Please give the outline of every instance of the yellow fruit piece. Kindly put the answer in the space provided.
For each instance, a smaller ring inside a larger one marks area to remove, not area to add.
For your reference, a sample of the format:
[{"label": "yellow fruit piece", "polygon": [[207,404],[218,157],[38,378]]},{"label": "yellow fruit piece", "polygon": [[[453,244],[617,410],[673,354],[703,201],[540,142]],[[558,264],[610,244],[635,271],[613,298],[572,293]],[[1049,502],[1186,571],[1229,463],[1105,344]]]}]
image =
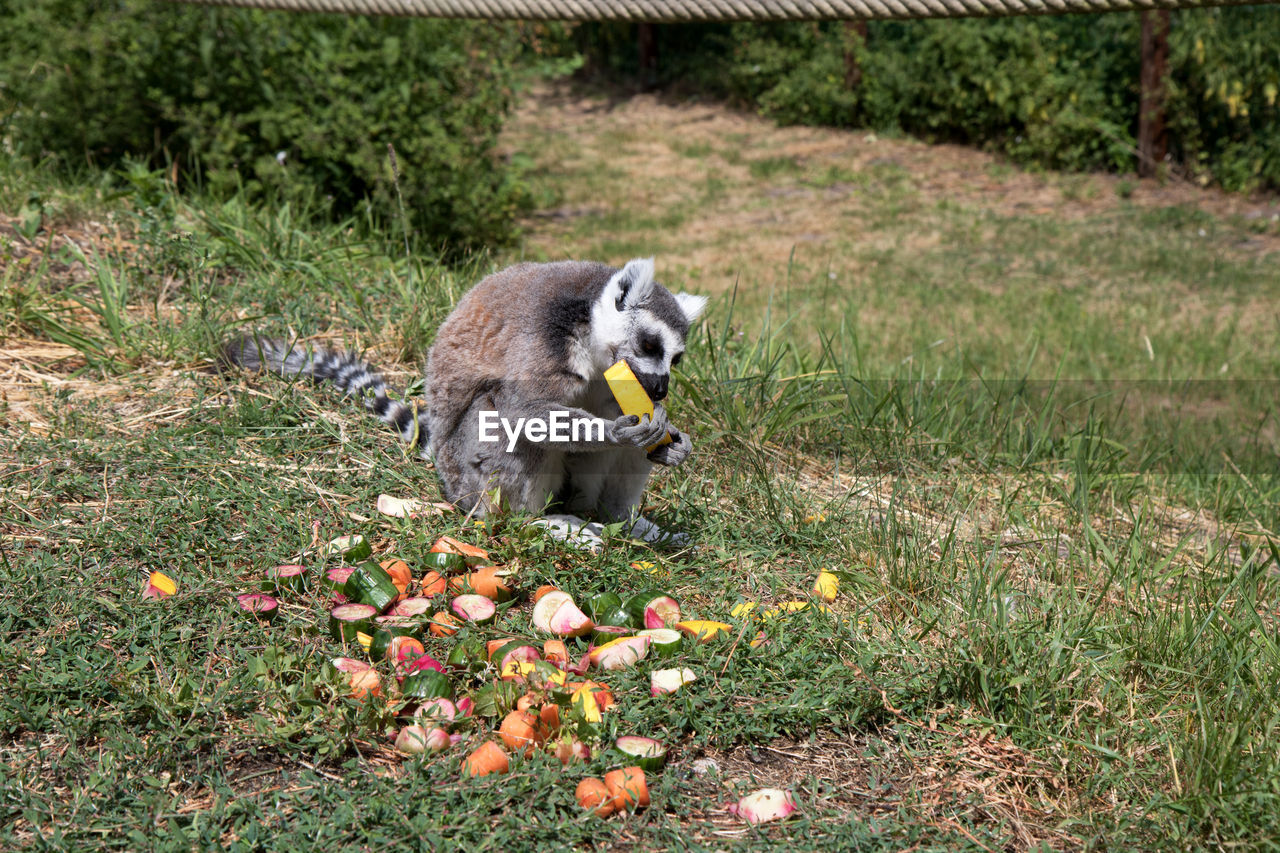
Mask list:
[{"label": "yellow fruit piece", "polygon": [[752,616],[759,606],[756,602],[740,602],[731,609],[730,614],[731,618],[738,619],[744,619]]},{"label": "yellow fruit piece", "polygon": [[837,597],[839,585],[839,580],[837,576],[829,572],[823,571],[818,574],[813,586],[813,593],[827,602],[833,602]]},{"label": "yellow fruit piece", "polygon": [[[786,615],[806,610],[811,606],[810,602],[794,600],[781,603],[777,606],[766,611],[762,614],[762,618],[766,620],[770,620],[782,615]],[[832,611],[824,605],[812,605],[817,607],[819,611],[829,615]]]},{"label": "yellow fruit piece", "polygon": [[[625,360],[620,360],[604,372],[604,377],[623,414],[641,417],[647,415],[652,418],[654,411],[652,402]],[[646,450],[650,451],[672,441],[668,434]]]},{"label": "yellow fruit piece", "polygon": [[591,723],[600,722],[602,718],[600,708],[590,684],[585,684],[571,694],[571,702],[577,710],[581,712],[586,722]]},{"label": "yellow fruit piece", "polygon": [[806,515],[803,520],[805,524],[814,524],[826,521],[826,515],[820,512],[814,514]]},{"label": "yellow fruit piece", "polygon": [[362,632],[357,632],[356,638],[363,650],[367,653],[370,648],[372,640],[372,636]]},{"label": "yellow fruit piece", "polygon": [[731,630],[732,626],[726,623],[707,620],[693,620],[677,623],[675,627],[683,633],[695,637],[701,642],[709,640],[722,632]]},{"label": "yellow fruit piece", "polygon": [[176,591],[176,582],[166,575],[160,572],[151,572],[149,580],[150,585],[155,587],[164,595],[173,595]]},{"label": "yellow fruit piece", "polygon": [[500,677],[503,680],[524,680],[537,669],[534,662],[530,661],[522,661],[512,660],[507,663],[505,667],[501,670]]},{"label": "yellow fruit piece", "polygon": [[759,631],[749,644],[752,649],[760,646],[767,642],[765,631]]}]

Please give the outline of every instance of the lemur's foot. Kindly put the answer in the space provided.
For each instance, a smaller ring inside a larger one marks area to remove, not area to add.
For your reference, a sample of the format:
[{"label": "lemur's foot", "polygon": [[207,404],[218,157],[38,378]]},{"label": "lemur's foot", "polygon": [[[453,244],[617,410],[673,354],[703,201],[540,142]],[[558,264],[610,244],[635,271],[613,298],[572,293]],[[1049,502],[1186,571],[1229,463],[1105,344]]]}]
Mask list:
[{"label": "lemur's foot", "polygon": [[545,528],[552,537],[569,545],[596,553],[603,548],[602,526],[598,524],[587,522],[579,517],[571,515],[551,515],[528,522],[530,525]]},{"label": "lemur's foot", "polygon": [[681,532],[665,530],[642,516],[633,523],[630,535],[649,543],[678,548],[691,544],[692,538],[687,534]]}]

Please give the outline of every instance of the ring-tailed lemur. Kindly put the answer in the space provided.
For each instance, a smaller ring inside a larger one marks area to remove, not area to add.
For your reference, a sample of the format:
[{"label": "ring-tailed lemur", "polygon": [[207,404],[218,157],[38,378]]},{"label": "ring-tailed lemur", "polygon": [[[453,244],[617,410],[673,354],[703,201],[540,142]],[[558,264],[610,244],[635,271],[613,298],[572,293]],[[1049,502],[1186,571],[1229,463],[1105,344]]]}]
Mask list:
[{"label": "ring-tailed lemur", "polygon": [[[576,514],[594,514],[604,522],[629,521],[632,535],[648,540],[688,541],[682,534],[669,535],[639,514],[641,497],[653,464],[678,466],[692,449],[688,435],[669,426],[661,401],[667,394],[670,369],[681,360],[689,328],[705,308],[706,297],[672,293],[655,281],[652,259],[637,259],[620,270],[590,262],[522,263],[488,276],[471,289],[442,324],[427,359],[424,407],[418,412],[388,396],[384,380],[352,352],[315,351],[250,336],[233,343],[225,349],[225,360],[243,367],[330,381],[346,393],[362,396],[366,407],[419,447],[424,458],[433,457],[447,499],[479,517],[493,510],[495,494],[514,509],[538,515],[553,506],[573,515],[551,515],[539,522],[560,537],[598,546],[600,527],[586,522]],[[481,441],[481,416],[488,411],[512,424],[529,418],[603,419],[602,428],[559,442],[520,440]],[[624,359],[654,402],[653,418],[623,415],[603,378],[605,369]],[[666,434],[673,441],[649,451]]]}]

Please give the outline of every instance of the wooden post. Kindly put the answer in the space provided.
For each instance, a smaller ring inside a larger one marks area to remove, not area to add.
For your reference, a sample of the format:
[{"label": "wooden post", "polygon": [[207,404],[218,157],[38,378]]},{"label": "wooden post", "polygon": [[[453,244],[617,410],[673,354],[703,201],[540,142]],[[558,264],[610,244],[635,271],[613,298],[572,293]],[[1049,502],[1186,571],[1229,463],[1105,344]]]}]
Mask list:
[{"label": "wooden post", "polygon": [[1138,172],[1141,177],[1154,177],[1167,152],[1167,134],[1164,109],[1170,23],[1170,10],[1150,10],[1142,12],[1141,27],[1140,111],[1138,126]]},{"label": "wooden post", "polygon": [[658,61],[658,50],[656,40],[655,25],[647,22],[637,24],[637,33],[641,84],[644,89],[651,89],[657,86],[658,79],[657,71]]},{"label": "wooden post", "polygon": [[857,36],[859,45],[865,44],[868,30],[867,22],[863,20],[843,22],[846,39],[846,46],[844,54],[845,88],[851,90],[859,86],[862,76],[862,71],[855,52],[850,46],[854,36]]}]

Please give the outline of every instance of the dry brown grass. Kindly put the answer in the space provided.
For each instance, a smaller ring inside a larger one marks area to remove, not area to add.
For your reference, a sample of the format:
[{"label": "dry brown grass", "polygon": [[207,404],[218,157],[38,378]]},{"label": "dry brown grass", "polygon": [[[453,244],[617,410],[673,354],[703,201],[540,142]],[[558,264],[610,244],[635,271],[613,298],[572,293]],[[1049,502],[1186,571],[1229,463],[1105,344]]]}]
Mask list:
[{"label": "dry brown grass", "polygon": [[[712,104],[673,102],[651,94],[616,100],[565,85],[541,87],[524,100],[507,132],[507,146],[532,153],[541,168],[562,179],[565,194],[559,206],[529,220],[525,251],[550,258],[575,257],[607,240],[633,237],[637,219],[658,222],[675,212],[683,217],[677,227],[651,229],[668,263],[711,293],[730,289],[745,268],[756,278],[780,275],[794,254],[820,261],[838,244],[856,238],[860,246],[910,252],[936,246],[940,236],[929,214],[942,203],[972,210],[976,219],[986,212],[1072,221],[1126,210],[1188,205],[1219,217],[1261,218],[1280,213],[1280,202],[1201,188],[1187,182],[1034,172],[1011,166],[996,156],[960,146],[927,144],[910,139],[886,138],[868,132],[805,127],[779,127],[765,119]],[[867,229],[867,222],[879,216],[886,194],[894,197],[902,215],[920,226],[910,231]],[[751,162],[779,158],[791,161],[790,180],[778,184],[752,176]],[[1248,237],[1237,247],[1240,252],[1264,256],[1280,251],[1280,231],[1271,230]],[[720,193],[706,190],[708,179],[723,181]],[[621,228],[599,220],[610,213],[621,220]],[[1133,188],[1129,199],[1122,199],[1121,182]]]}]

